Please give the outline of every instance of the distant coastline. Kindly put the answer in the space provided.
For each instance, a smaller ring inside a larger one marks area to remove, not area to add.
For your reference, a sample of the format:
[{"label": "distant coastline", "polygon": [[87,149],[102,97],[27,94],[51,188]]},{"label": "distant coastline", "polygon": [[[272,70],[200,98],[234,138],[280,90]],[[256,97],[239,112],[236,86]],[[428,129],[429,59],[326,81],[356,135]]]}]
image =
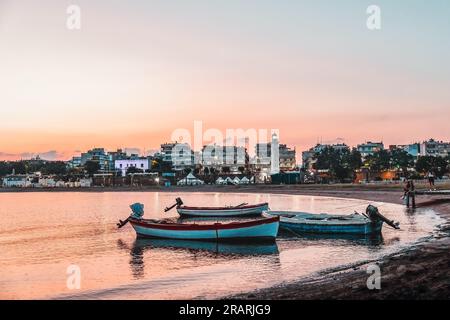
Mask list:
[{"label": "distant coastline", "polygon": [[[318,195],[329,192],[336,196],[343,196],[348,197],[350,192],[357,195],[361,192],[382,191],[391,191],[395,190],[399,192],[403,189],[403,184],[400,182],[380,183],[356,184],[352,183],[340,184],[308,184],[286,185],[257,184],[243,185],[212,185],[182,186],[172,186],[168,187],[155,185],[134,187],[128,186],[107,187],[97,186],[82,188],[83,187],[73,188],[46,188],[42,187],[38,188],[10,188],[0,187],[0,193],[44,192],[95,192],[99,193],[106,192],[181,192],[209,192],[246,193],[277,193],[314,195]],[[436,184],[438,189],[450,190],[450,181],[441,181]],[[416,189],[427,189],[429,184],[424,180],[416,182]],[[394,202],[399,204],[399,201]]]}]

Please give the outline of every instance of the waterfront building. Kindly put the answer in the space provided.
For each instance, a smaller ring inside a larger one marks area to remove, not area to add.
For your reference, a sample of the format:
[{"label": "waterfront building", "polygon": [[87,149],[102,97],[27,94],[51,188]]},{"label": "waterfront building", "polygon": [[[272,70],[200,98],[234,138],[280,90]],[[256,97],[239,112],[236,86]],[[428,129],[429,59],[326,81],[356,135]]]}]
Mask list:
[{"label": "waterfront building", "polygon": [[191,148],[190,144],[184,143],[180,143],[177,142],[173,143],[165,143],[161,145],[160,157],[164,163],[172,168],[177,171],[183,170],[187,168],[193,168],[195,165],[195,155]]},{"label": "waterfront building", "polygon": [[421,144],[420,149],[420,155],[425,156],[433,156],[446,157],[450,155],[450,142],[437,141],[433,139],[429,139],[428,141],[425,141]]},{"label": "waterfront building", "polygon": [[38,184],[39,187],[48,188],[52,188],[56,187],[56,182],[53,178],[45,177],[39,177]]},{"label": "waterfront building", "polygon": [[357,145],[357,150],[362,154],[360,155],[364,158],[368,156],[368,155],[372,155],[375,153],[384,149],[384,145],[383,142],[373,142],[370,141]]},{"label": "waterfront building", "polygon": [[93,149],[81,154],[81,159],[80,163],[83,167],[88,161],[96,161],[99,163],[101,172],[106,172],[110,170],[110,163],[111,159],[109,155],[106,153],[104,148],[95,148]]},{"label": "waterfront building", "polygon": [[81,156],[73,156],[75,157],[71,157],[73,158],[67,162],[68,167],[71,168],[76,168],[81,166]]},{"label": "waterfront building", "polygon": [[241,146],[220,146],[215,144],[213,145],[207,145],[202,148],[201,155],[201,163],[203,167],[212,168],[219,172],[225,170],[229,172],[236,173],[240,171],[240,169],[248,167],[249,157],[246,148]]},{"label": "waterfront building", "polygon": [[[271,142],[267,143],[260,143],[256,144],[255,149],[256,155],[254,161],[254,167],[260,170],[267,171],[267,168],[271,170],[272,158],[272,143]],[[279,144],[278,151],[278,157],[274,155],[274,158],[278,158],[279,167],[279,171],[289,171],[293,170],[297,167],[296,160],[296,150],[289,147],[285,144]]]},{"label": "waterfront building", "polygon": [[32,184],[32,179],[34,178],[27,175],[17,175],[13,174],[7,176],[3,178],[3,187],[8,188],[21,188],[30,187]]},{"label": "waterfront building", "polygon": [[421,143],[412,143],[414,144],[398,145],[393,145],[389,146],[390,151],[391,150],[396,149],[400,149],[405,151],[410,155],[416,158],[420,155],[420,149],[421,151],[420,144]]},{"label": "waterfront building", "polygon": [[151,158],[147,157],[136,157],[132,156],[125,159],[115,160],[114,165],[114,169],[119,172],[121,172],[121,176],[125,176],[128,169],[132,167],[133,167],[140,170],[142,170],[143,173],[151,168]]},{"label": "waterfront building", "polygon": [[115,171],[115,161],[118,160],[127,159],[131,157],[132,158],[136,158],[140,156],[136,155],[127,156],[127,153],[121,149],[118,149],[115,151],[108,152],[109,170],[107,170],[111,172]]}]

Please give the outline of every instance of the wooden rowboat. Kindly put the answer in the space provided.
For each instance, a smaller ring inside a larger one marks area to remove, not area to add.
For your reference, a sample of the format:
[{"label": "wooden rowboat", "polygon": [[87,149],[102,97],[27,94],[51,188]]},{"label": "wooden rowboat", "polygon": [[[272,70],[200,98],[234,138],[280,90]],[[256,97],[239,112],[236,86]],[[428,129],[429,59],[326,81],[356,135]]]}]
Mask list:
[{"label": "wooden rowboat", "polygon": [[268,203],[263,203],[251,205],[244,203],[236,206],[214,207],[200,207],[184,206],[180,198],[176,198],[176,204],[170,207],[165,209],[165,213],[170,210],[175,206],[180,216],[197,217],[237,217],[256,216],[261,215],[264,211],[269,210]]},{"label": "wooden rowboat", "polygon": [[398,224],[387,219],[379,213],[377,207],[369,206],[366,211],[366,214],[362,214],[356,213],[348,215],[318,214],[314,214],[302,212],[282,211],[271,211],[267,212],[268,215],[280,218],[280,229],[290,230],[297,233],[339,234],[355,234],[364,235],[381,233],[383,223],[386,223],[396,229],[399,229]]},{"label": "wooden rowboat", "polygon": [[264,210],[269,210],[268,203],[259,203],[261,204],[249,205],[234,206],[224,207],[196,207],[182,206],[177,208],[177,212],[182,216],[212,217],[231,217],[254,216],[261,215]]},{"label": "wooden rowboat", "polygon": [[266,217],[259,219],[249,221],[220,223],[216,222],[194,223],[177,223],[176,221],[168,219],[163,220],[143,219],[142,217],[144,213],[142,204],[137,203],[130,206],[133,212],[125,221],[121,221],[117,224],[120,229],[129,222],[137,233],[138,237],[189,240],[212,240],[216,241],[229,240],[273,240],[277,237],[280,217]]},{"label": "wooden rowboat", "polygon": [[274,240],[277,236],[279,225],[279,217],[270,217],[250,221],[223,223],[191,224],[177,223],[161,220],[151,220],[131,218],[129,221],[139,237],[155,238],[194,240],[213,240],[217,241],[224,240],[242,239],[249,240]]}]

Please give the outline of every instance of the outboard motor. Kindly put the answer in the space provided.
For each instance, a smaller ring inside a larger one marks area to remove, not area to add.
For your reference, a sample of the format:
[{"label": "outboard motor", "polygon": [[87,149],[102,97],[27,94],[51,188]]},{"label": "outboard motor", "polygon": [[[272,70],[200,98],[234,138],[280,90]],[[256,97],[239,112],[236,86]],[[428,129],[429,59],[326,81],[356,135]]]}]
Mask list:
[{"label": "outboard motor", "polygon": [[119,223],[117,223],[117,226],[119,229],[126,225],[129,221],[130,218],[137,219],[139,219],[138,220],[142,218],[144,214],[144,205],[140,203],[135,203],[131,205],[130,204],[131,211],[132,209],[132,213],[125,221],[119,220]]},{"label": "outboard motor", "polygon": [[388,219],[379,212],[378,208],[372,205],[369,205],[366,209],[366,214],[372,222],[382,221],[384,222],[395,229],[400,229],[399,224],[399,222],[396,222]]},{"label": "outboard motor", "polygon": [[171,210],[175,207],[179,208],[180,207],[183,205],[183,202],[181,198],[179,197],[176,198],[176,203],[173,205],[169,207],[166,207],[164,210],[164,212],[167,212]]},{"label": "outboard motor", "polygon": [[372,222],[376,222],[380,220],[378,208],[372,205],[369,205],[366,209],[366,213],[369,218]]},{"label": "outboard motor", "polygon": [[130,207],[133,213],[132,212],[131,217],[137,219],[141,219],[144,214],[144,205],[140,203],[135,203],[131,205],[130,206]]}]

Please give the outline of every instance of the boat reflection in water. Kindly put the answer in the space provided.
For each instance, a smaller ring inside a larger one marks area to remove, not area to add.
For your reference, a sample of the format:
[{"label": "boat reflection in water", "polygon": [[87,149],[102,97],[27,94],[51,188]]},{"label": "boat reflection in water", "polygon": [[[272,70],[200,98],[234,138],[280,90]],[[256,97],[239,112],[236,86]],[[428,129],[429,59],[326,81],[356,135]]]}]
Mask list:
[{"label": "boat reflection in water", "polygon": [[244,257],[261,256],[268,256],[272,255],[278,258],[279,252],[276,242],[256,242],[252,241],[248,242],[221,242],[189,240],[157,239],[137,238],[131,247],[121,240],[118,240],[118,248],[128,250],[131,256],[130,263],[134,279],[139,279],[144,278],[144,267],[145,262],[144,255],[146,252],[150,252],[155,249],[166,249],[172,252],[177,251],[186,253],[192,255],[196,258],[202,257],[210,259],[213,258],[240,259]]},{"label": "boat reflection in water", "polygon": [[288,229],[279,229],[278,239],[289,240],[321,241],[331,241],[333,242],[338,241],[342,244],[348,243],[350,245],[356,245],[374,247],[378,247],[386,244],[381,233],[379,234],[358,235],[356,234],[324,234],[302,233],[298,233],[292,230]]},{"label": "boat reflection in water", "polygon": [[156,248],[165,248],[179,250],[187,250],[192,252],[203,251],[209,251],[207,252],[223,255],[233,255],[237,256],[242,255],[267,255],[278,254],[278,248],[275,242],[271,243],[257,242],[222,242],[204,241],[184,240],[162,239],[151,239],[139,238],[134,242],[133,251],[136,252],[143,251],[147,249]]}]

